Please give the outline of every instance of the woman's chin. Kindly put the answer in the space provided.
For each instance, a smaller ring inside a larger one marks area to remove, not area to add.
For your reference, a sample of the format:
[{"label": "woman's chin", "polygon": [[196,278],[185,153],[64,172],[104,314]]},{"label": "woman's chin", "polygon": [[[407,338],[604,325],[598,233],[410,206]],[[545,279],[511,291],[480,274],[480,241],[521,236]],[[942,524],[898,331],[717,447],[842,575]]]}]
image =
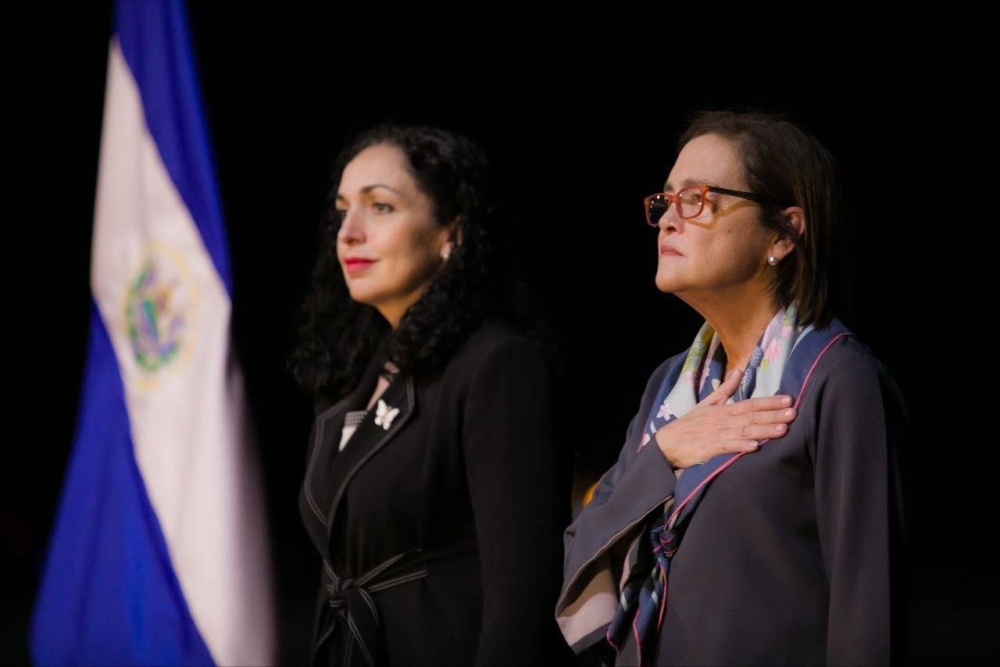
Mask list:
[{"label": "woman's chin", "polygon": [[348,284],[348,289],[349,295],[352,301],[365,305],[372,305],[372,295],[366,290],[356,287],[352,288],[350,284]]},{"label": "woman's chin", "polygon": [[673,276],[657,273],[654,281],[657,288],[662,292],[667,293],[671,293],[675,291],[679,285],[678,281]]}]

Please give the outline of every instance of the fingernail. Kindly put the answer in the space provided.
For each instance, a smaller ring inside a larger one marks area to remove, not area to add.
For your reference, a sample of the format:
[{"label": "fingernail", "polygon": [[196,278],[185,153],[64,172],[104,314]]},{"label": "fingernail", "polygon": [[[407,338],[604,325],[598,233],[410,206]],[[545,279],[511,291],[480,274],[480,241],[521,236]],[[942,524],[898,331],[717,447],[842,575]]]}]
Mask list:
[{"label": "fingernail", "polygon": [[793,409],[789,409],[784,412],[784,415],[790,417],[794,416],[795,412],[795,410]]},{"label": "fingernail", "polygon": [[783,424],[779,424],[775,425],[774,430],[777,432],[782,432],[785,430],[786,426]]},{"label": "fingernail", "polygon": [[792,401],[791,402],[791,397],[787,396],[785,396],[781,398],[780,403],[783,405],[790,405]]},{"label": "fingernail", "polygon": [[759,442],[755,441],[753,441],[748,444],[748,449],[750,450],[754,450],[759,449]]}]

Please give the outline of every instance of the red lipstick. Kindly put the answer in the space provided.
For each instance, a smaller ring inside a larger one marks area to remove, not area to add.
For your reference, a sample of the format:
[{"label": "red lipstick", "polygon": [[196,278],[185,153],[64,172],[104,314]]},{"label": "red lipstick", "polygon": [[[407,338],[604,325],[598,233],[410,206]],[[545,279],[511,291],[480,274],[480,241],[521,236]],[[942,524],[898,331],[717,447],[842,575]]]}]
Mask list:
[{"label": "red lipstick", "polygon": [[375,260],[357,257],[348,257],[343,262],[346,270],[350,273],[356,273],[365,269],[374,264]]}]

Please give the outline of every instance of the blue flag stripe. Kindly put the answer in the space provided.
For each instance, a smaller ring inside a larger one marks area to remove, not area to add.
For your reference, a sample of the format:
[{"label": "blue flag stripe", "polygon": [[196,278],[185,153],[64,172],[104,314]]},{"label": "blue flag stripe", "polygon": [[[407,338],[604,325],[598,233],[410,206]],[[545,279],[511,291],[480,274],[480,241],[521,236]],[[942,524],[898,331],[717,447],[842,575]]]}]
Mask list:
[{"label": "blue flag stripe", "polygon": [[169,558],[167,545],[136,464],[122,382],[111,341],[96,305],[92,304],[91,329],[79,424],[45,567],[48,576],[43,579],[33,612],[29,641],[35,665],[78,664],[210,665],[215,663],[191,616]]},{"label": "blue flag stripe", "polygon": [[213,162],[184,7],[182,2],[118,2],[114,27],[125,59],[139,88],[148,127],[171,179],[194,220],[219,275],[231,299],[232,289],[227,240]]}]

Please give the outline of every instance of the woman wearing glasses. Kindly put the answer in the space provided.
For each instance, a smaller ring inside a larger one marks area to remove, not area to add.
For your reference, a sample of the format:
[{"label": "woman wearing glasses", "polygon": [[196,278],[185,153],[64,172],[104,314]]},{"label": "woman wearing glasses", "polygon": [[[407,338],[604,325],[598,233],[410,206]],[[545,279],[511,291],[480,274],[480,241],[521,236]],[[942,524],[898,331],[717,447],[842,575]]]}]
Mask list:
[{"label": "woman wearing glasses", "polygon": [[688,349],[666,360],[651,376],[616,465],[602,477],[589,503],[565,532],[564,582],[556,612],[565,639],[578,653],[589,650],[621,665],[886,664],[899,648],[901,509],[897,453],[910,434],[901,392],[880,362],[832,313],[828,273],[845,259],[834,254],[843,231],[834,159],[816,139],[781,117],[760,113],[716,111],[699,114],[679,140],[679,153],[662,192],[645,198],[647,222],[658,229],[656,284],[661,291],[677,295],[706,320]]},{"label": "woman wearing glasses", "polygon": [[438,128],[390,125],[373,128],[345,148],[338,162],[300,348],[292,361],[298,380],[315,393],[317,409],[299,504],[304,524],[322,559],[313,649],[316,665],[557,665],[572,654],[561,639],[551,611],[560,584],[561,534],[569,521],[571,472],[557,452],[547,362],[539,342],[528,334],[534,324],[516,296],[500,242],[507,226],[497,212],[484,154],[466,138]]}]

